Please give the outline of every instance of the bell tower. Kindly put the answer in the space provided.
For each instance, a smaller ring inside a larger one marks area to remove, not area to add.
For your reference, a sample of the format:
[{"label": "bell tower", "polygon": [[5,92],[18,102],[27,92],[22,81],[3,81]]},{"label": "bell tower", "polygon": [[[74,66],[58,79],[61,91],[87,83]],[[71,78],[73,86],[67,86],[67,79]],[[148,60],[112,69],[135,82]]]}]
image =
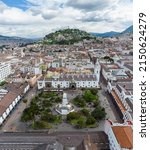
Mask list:
[{"label": "bell tower", "polygon": [[94,73],[96,76],[98,83],[100,80],[100,65],[98,61],[98,59],[95,64]]}]

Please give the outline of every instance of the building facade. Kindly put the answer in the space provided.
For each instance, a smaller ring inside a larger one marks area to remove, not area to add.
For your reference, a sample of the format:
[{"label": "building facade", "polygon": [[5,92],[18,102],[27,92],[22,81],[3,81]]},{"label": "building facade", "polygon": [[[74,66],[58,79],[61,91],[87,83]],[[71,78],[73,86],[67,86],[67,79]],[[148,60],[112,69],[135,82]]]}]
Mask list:
[{"label": "building facade", "polygon": [[0,64],[0,82],[4,81],[6,77],[10,75],[11,73],[11,68],[10,64]]},{"label": "building facade", "polygon": [[12,83],[7,86],[9,86],[7,90],[1,90],[0,93],[0,125],[2,125],[6,119],[10,114],[15,107],[27,92],[28,91],[30,87],[29,84],[26,83],[22,85],[23,84],[16,83]]},{"label": "building facade", "polygon": [[54,76],[50,78],[42,78],[39,80],[38,81],[38,89],[42,89],[47,87],[48,88],[64,88],[62,89],[69,88],[73,88],[71,89],[78,88],[99,88],[100,74],[100,66],[98,62],[97,62],[94,67],[94,69],[93,67],[94,70],[93,74],[61,74],[57,76]]}]

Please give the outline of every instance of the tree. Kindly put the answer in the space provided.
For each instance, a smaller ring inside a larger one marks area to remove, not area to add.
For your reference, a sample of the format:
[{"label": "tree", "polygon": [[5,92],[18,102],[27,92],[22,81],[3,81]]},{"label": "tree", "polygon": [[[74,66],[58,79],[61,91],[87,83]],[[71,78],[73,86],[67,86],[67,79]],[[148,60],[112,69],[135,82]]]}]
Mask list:
[{"label": "tree", "polygon": [[78,122],[77,120],[76,128],[81,128],[85,127],[85,120],[82,116],[81,118],[79,118]]},{"label": "tree", "polygon": [[113,58],[109,57],[110,56],[106,56],[105,55],[104,60],[106,60],[106,62],[114,63],[114,62]]},{"label": "tree", "polygon": [[43,100],[42,102],[42,106],[45,107],[51,107],[52,106],[52,102],[48,100]]},{"label": "tree", "polygon": [[73,101],[76,106],[81,107],[85,107],[86,105],[86,103],[84,99],[79,97],[76,97],[76,99],[75,97]]},{"label": "tree", "polygon": [[78,119],[80,116],[81,115],[77,112],[70,112],[67,116],[67,121],[72,121],[70,120]]},{"label": "tree", "polygon": [[93,95],[97,95],[98,91],[97,89],[90,89],[90,91]]},{"label": "tree", "polygon": [[93,104],[94,107],[98,107],[100,102],[97,100],[98,101],[94,101]]},{"label": "tree", "polygon": [[57,115],[49,114],[48,117],[48,121],[52,123],[56,121],[54,120],[57,120]]},{"label": "tree", "polygon": [[100,107],[97,107],[93,110],[91,114],[96,120],[100,120],[104,119],[106,115],[105,110],[105,109],[99,106]]},{"label": "tree", "polygon": [[86,125],[92,125],[96,123],[96,121],[94,117],[90,116],[91,117],[88,117],[86,121]]},{"label": "tree", "polygon": [[90,115],[90,111],[89,110],[84,108],[84,109],[81,110],[81,113],[85,116],[89,116]]},{"label": "tree", "polygon": [[86,102],[92,102],[96,100],[97,100],[97,95],[93,95],[90,90],[86,90],[84,93],[83,98],[84,98]]},{"label": "tree", "polygon": [[56,103],[61,103],[62,102],[62,98],[61,98],[57,96],[55,100]]},{"label": "tree", "polygon": [[0,81],[0,86],[2,86],[6,84],[6,81],[2,81],[1,83]]},{"label": "tree", "polygon": [[35,121],[32,123],[32,127],[35,129],[42,129],[51,128],[51,127],[47,122],[41,121]]},{"label": "tree", "polygon": [[28,121],[35,119],[34,118],[34,113],[32,112],[30,108],[26,108],[23,112],[23,113],[21,117],[21,121],[25,122]]}]

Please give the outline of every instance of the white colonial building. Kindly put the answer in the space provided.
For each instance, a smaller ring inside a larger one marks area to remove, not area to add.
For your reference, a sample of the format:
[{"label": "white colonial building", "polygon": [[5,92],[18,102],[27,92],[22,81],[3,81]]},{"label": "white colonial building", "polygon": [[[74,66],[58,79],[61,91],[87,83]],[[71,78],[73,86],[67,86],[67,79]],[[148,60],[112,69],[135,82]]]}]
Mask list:
[{"label": "white colonial building", "polygon": [[41,70],[40,66],[36,65],[35,66],[27,65],[28,66],[23,66],[19,69],[24,73],[27,73],[28,72],[36,75],[41,74],[42,74],[42,68]]},{"label": "white colonial building", "polygon": [[96,62],[96,63],[93,67],[93,72],[88,74],[79,73],[75,73],[71,74],[67,73],[58,74],[49,78],[44,77],[39,80],[38,81],[38,89],[42,89],[46,87],[46,88],[50,87],[48,88],[99,88],[100,74],[100,66],[98,62]]},{"label": "white colonial building", "polygon": [[19,102],[24,95],[28,91],[30,87],[29,84],[26,83],[22,85],[23,84],[16,83],[12,83],[8,85],[8,90],[1,89],[0,92],[0,127],[6,119],[10,114],[15,107]]},{"label": "white colonial building", "polygon": [[17,94],[12,92],[9,92],[1,99],[0,104],[0,126],[2,124],[9,115],[13,108],[14,108],[21,98],[20,95]]},{"label": "white colonial building", "polygon": [[10,75],[11,73],[11,68],[10,64],[0,64],[0,82],[4,81],[6,77]]},{"label": "white colonial building", "polygon": [[110,94],[114,97],[114,99],[116,102],[121,111],[123,116],[123,120],[125,121],[129,121],[133,122],[133,85],[132,81],[128,82],[124,80],[124,82],[118,82],[114,83],[108,82],[107,89]]}]

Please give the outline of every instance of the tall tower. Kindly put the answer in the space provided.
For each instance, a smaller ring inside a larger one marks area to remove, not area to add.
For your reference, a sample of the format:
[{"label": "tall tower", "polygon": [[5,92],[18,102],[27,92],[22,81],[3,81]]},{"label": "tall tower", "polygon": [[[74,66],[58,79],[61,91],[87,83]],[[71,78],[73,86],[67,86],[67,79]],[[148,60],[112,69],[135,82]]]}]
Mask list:
[{"label": "tall tower", "polygon": [[100,80],[100,65],[98,61],[99,60],[97,60],[94,67],[96,67],[94,69],[94,73],[96,76],[98,83]]},{"label": "tall tower", "polygon": [[23,58],[25,55],[24,50],[21,50],[21,57]]}]

